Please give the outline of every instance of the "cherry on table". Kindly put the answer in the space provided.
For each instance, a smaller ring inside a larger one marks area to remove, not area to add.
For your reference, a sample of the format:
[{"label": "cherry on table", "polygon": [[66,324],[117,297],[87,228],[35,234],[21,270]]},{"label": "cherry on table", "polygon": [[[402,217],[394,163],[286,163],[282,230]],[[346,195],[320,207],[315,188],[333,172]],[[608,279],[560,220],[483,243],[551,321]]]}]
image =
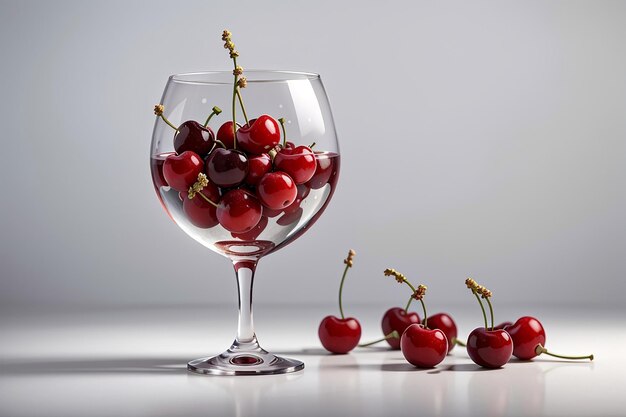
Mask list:
[{"label": "cherry on table", "polygon": [[[394,307],[387,310],[384,314],[381,323],[382,332],[385,335],[391,334],[393,331],[397,331],[398,335],[402,335],[407,328],[411,325],[420,323],[420,316],[415,312],[407,312],[403,307]],[[400,349],[400,338],[387,338],[386,341],[392,349]]]},{"label": "cherry on table", "polygon": [[513,350],[513,343],[510,335],[504,330],[488,330],[483,327],[472,330],[467,340],[467,352],[471,359],[478,365],[489,368],[498,368],[503,366],[510,360]]},{"label": "cherry on table", "polygon": [[206,163],[205,171],[211,182],[221,187],[233,187],[243,182],[247,175],[249,170],[249,163],[245,154],[236,150],[220,148],[216,148],[208,157]]},{"label": "cherry on table", "polygon": [[267,152],[278,144],[280,140],[280,134],[278,122],[269,115],[262,115],[257,118],[249,120],[249,122],[238,129],[236,134],[237,142],[237,146],[247,152],[254,154],[259,154]]},{"label": "cherry on table", "polygon": [[595,355],[573,356],[558,355],[548,351],[545,347],[546,336],[544,328],[540,321],[533,317],[529,316],[520,317],[514,324],[507,325],[505,329],[510,335],[513,341],[513,355],[522,360],[529,360],[541,354],[545,354],[559,358],[573,360],[586,359],[593,360]]},{"label": "cherry on table", "polygon": [[258,199],[253,195],[247,191],[240,189],[229,190],[221,199],[216,211],[217,217],[220,225],[230,232],[241,233],[249,231],[258,224],[262,216],[262,207]]},{"label": "cherry on table", "polygon": [[350,317],[346,318],[343,311],[342,300],[342,291],[348,269],[353,266],[354,251],[350,250],[347,257],[344,261],[345,267],[340,284],[339,291],[339,309],[341,318],[334,316],[326,316],[321,322],[318,329],[318,336],[324,348],[332,353],[343,354],[347,353],[357,346],[361,336],[361,326],[357,319]]},{"label": "cherry on table", "polygon": [[457,328],[456,324],[450,315],[446,313],[438,313],[428,317],[427,319],[428,329],[438,329],[442,331],[445,335],[448,341],[448,353],[453,349],[455,345],[459,342],[457,338]]},{"label": "cherry on table", "polygon": [[401,337],[400,344],[403,355],[408,362],[417,367],[424,368],[431,368],[442,362],[448,351],[448,341],[444,332],[438,329],[429,329],[420,324],[411,324],[406,328]]},{"label": "cherry on table", "polygon": [[196,181],[199,173],[201,173],[204,163],[200,156],[194,152],[190,151],[186,151],[178,155],[169,155],[165,160],[163,164],[163,175],[168,185],[178,191],[183,192],[187,191],[192,184]]}]

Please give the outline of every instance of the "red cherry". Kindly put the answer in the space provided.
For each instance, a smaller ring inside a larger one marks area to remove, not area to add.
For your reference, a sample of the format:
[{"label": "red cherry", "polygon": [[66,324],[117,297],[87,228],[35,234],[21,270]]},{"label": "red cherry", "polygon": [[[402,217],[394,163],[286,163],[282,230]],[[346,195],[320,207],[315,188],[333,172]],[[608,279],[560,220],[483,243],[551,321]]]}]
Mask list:
[{"label": "red cherry", "polygon": [[[216,213],[216,206],[205,200],[202,196],[198,195],[191,199],[189,199],[187,193],[180,193],[183,200],[183,210],[187,217],[194,226],[201,228],[210,228],[219,224]],[[215,203],[219,202],[220,196],[218,187],[211,182],[200,191],[204,196]]]},{"label": "red cherry", "polygon": [[177,153],[179,154],[185,151],[193,151],[201,157],[205,157],[211,150],[214,145],[215,136],[213,132],[209,127],[205,127],[196,121],[191,120],[182,123],[179,127],[174,137],[174,147]]},{"label": "red cherry", "polygon": [[361,336],[361,327],[359,322],[354,318],[347,318],[341,319],[334,316],[326,316],[321,322],[318,331],[318,335],[323,346],[327,350],[334,353],[344,354],[352,350],[357,346]]},{"label": "red cherry", "polygon": [[251,119],[248,123],[237,130],[237,145],[247,152],[254,154],[260,154],[268,151],[276,146],[280,140],[280,132],[278,122],[269,115],[262,115],[255,119]]},{"label": "red cherry", "polygon": [[454,321],[451,316],[445,313],[439,313],[428,317],[426,322],[429,329],[437,329],[441,330],[445,334],[448,341],[448,353],[453,349],[456,344],[457,332],[457,327]]},{"label": "red cherry", "polygon": [[191,151],[186,151],[178,155],[169,155],[165,160],[163,167],[163,175],[168,184],[177,191],[183,192],[188,191],[189,187],[197,181],[198,174],[201,173],[204,164],[202,159],[195,153]]},{"label": "red cherry", "polygon": [[498,368],[504,366],[510,360],[513,350],[513,343],[511,337],[507,331],[503,330],[495,330],[489,331],[482,327],[473,330],[470,334],[467,341],[467,352],[471,359],[478,365],[488,368]]},{"label": "red cherry", "polygon": [[283,213],[283,211],[282,210],[278,210],[270,209],[264,206],[263,207],[263,216],[265,216],[269,218],[273,218]]},{"label": "red cherry", "polygon": [[217,208],[216,212],[219,223],[226,229],[231,232],[241,233],[249,231],[259,223],[262,215],[262,207],[258,199],[250,193],[241,189],[234,189],[226,193],[221,199]]},{"label": "red cherry", "polygon": [[259,182],[257,188],[257,194],[263,205],[271,209],[283,209],[289,206],[295,201],[297,194],[297,189],[295,184],[290,176],[283,172],[272,172],[264,175]]},{"label": "red cherry", "polygon": [[406,328],[401,337],[400,343],[402,352],[406,360],[414,366],[422,368],[431,368],[442,362],[448,351],[448,341],[443,331],[437,329],[433,330],[424,328],[421,324],[411,324]]},{"label": "red cherry", "polygon": [[297,190],[296,197],[293,203],[287,207],[283,210],[285,214],[291,214],[299,210],[300,206],[303,201],[308,195],[310,191],[309,185],[305,184],[300,184],[296,186]]},{"label": "red cherry", "polygon": [[316,170],[313,176],[309,181],[309,183],[312,189],[318,189],[323,188],[330,181],[334,171],[334,158],[330,158],[323,155],[316,154]]},{"label": "red cherry", "polygon": [[226,147],[226,148],[230,149],[234,148],[234,140],[233,121],[227,121],[219,128],[217,132],[216,139],[222,142]]},{"label": "red cherry", "polygon": [[248,173],[249,167],[248,159],[245,154],[236,150],[220,148],[216,148],[209,156],[206,162],[205,172],[210,180],[217,185],[223,187],[232,187],[242,183]]},{"label": "red cherry", "polygon": [[510,335],[513,341],[513,355],[522,360],[529,360],[539,355],[535,351],[537,345],[545,346],[545,342],[546,338],[544,329],[541,323],[533,317],[526,316],[520,318],[513,324],[504,328]]},{"label": "red cherry", "polygon": [[262,177],[271,170],[272,166],[272,162],[270,156],[266,153],[264,153],[259,155],[253,156],[248,159],[249,170],[247,175],[245,178],[245,182],[250,185],[257,185]]},{"label": "red cherry", "polygon": [[259,222],[253,228],[246,232],[240,233],[232,232],[231,235],[233,237],[245,241],[255,241],[267,226],[268,222],[268,217],[262,216]]},{"label": "red cherry", "polygon": [[[404,308],[398,307],[393,307],[386,311],[383,316],[381,324],[382,331],[385,336],[396,330],[400,336],[403,334],[407,327],[413,324],[420,324],[420,316],[415,312],[406,312]],[[392,349],[400,349],[400,338],[393,338],[385,339]]]},{"label": "red cherry", "polygon": [[315,156],[312,150],[308,146],[286,147],[276,154],[274,161],[274,164],[277,170],[280,170],[285,172],[291,176],[296,184],[303,184],[310,180],[316,172],[317,164]]}]

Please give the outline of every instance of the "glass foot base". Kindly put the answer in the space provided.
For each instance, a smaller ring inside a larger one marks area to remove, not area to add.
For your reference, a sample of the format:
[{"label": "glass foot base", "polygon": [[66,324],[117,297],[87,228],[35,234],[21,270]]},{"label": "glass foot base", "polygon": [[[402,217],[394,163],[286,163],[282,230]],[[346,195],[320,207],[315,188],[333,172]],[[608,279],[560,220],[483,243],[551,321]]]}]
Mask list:
[{"label": "glass foot base", "polygon": [[299,371],[304,368],[304,363],[300,361],[276,356],[261,349],[249,352],[235,351],[230,349],[225,352],[217,356],[197,359],[189,362],[187,366],[188,371],[201,374],[222,375],[265,375],[289,373]]}]

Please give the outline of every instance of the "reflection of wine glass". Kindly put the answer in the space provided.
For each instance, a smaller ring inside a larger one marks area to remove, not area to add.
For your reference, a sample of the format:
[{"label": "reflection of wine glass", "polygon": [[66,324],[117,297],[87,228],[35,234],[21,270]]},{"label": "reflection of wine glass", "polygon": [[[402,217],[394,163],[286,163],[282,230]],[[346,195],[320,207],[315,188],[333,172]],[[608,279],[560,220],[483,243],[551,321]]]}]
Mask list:
[{"label": "reflection of wine glass", "polygon": [[[292,204],[281,210],[262,208],[262,217],[251,230],[234,231],[226,223],[224,228],[218,221],[215,208],[198,200],[197,207],[186,207],[190,194],[167,182],[163,167],[167,158],[176,155],[173,143],[174,130],[158,118],[154,128],[151,147],[151,171],[156,192],[166,212],[187,234],[206,247],[229,258],[233,263],[237,277],[239,300],[239,318],[237,335],[231,347],[219,356],[189,361],[188,370],[200,373],[234,375],[287,373],[304,368],[303,362],[278,357],[263,350],[259,345],[253,328],[252,309],[252,290],[255,267],[260,258],[279,249],[299,237],[319,218],[331,199],[337,182],[340,164],[339,151],[331,110],[320,78],[317,74],[274,71],[248,71],[246,73],[248,85],[244,92],[247,113],[251,115],[250,125],[255,126],[251,116],[266,114],[284,118],[287,139],[295,145],[314,145],[315,172],[311,178],[297,186],[297,197]],[[236,109],[231,103],[233,89],[232,72],[205,72],[170,76],[162,100],[167,118],[173,126],[180,126],[183,121],[194,120],[202,125],[215,104],[223,109]],[[220,188],[215,194],[223,209],[224,195],[238,188],[237,194],[256,200],[257,188],[244,182],[238,185]],[[212,123],[229,121],[228,111],[224,111],[221,115],[212,119]],[[245,120],[243,113],[236,113],[236,120]],[[230,215],[235,219],[238,215],[235,209]],[[223,148],[216,143],[214,150]],[[207,164],[201,158],[199,164]]]}]

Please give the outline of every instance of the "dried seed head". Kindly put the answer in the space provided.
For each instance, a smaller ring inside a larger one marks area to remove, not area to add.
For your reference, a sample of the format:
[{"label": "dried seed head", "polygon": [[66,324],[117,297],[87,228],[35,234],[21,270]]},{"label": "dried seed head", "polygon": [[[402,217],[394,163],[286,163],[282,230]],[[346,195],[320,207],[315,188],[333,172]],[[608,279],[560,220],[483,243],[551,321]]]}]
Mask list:
[{"label": "dried seed head", "polygon": [[471,289],[475,289],[477,285],[476,281],[471,278],[467,278],[465,281],[466,286]]},{"label": "dried seed head", "polygon": [[352,267],[353,265],[353,259],[356,254],[354,250],[350,249],[347,257],[344,261],[344,265],[345,263],[348,267]]},{"label": "dried seed head", "polygon": [[230,51],[230,58],[235,58],[239,56],[239,54],[237,50],[233,49],[231,50]]},{"label": "dried seed head", "polygon": [[188,197],[189,199],[193,199],[196,195],[198,193],[202,191],[204,187],[208,186],[208,180],[207,176],[203,173],[199,173],[197,179],[197,181],[189,188],[188,193]]},{"label": "dried seed head", "polygon": [[384,270],[384,275],[387,276],[393,276],[396,280],[398,283],[402,283],[406,280],[405,276],[394,269],[390,268]]},{"label": "dried seed head", "polygon": [[422,300],[426,292],[427,288],[425,285],[420,284],[413,294],[413,298],[417,300]]},{"label": "dried seed head", "polygon": [[223,30],[222,39],[224,41],[226,41],[230,39],[231,35],[232,35],[230,31],[226,30]]},{"label": "dried seed head", "polygon": [[243,76],[238,79],[237,84],[239,88],[246,88],[247,84],[247,80],[245,76],[244,78]]},{"label": "dried seed head", "polygon": [[486,288],[483,287],[482,290],[482,298],[490,298],[492,296],[492,292]]},{"label": "dried seed head", "polygon": [[241,66],[237,66],[233,71],[233,75],[239,76],[239,75],[243,74],[243,68]]},{"label": "dried seed head", "polygon": [[158,104],[154,106],[154,114],[158,116],[160,116],[163,114],[164,110],[164,106],[162,104]]}]

